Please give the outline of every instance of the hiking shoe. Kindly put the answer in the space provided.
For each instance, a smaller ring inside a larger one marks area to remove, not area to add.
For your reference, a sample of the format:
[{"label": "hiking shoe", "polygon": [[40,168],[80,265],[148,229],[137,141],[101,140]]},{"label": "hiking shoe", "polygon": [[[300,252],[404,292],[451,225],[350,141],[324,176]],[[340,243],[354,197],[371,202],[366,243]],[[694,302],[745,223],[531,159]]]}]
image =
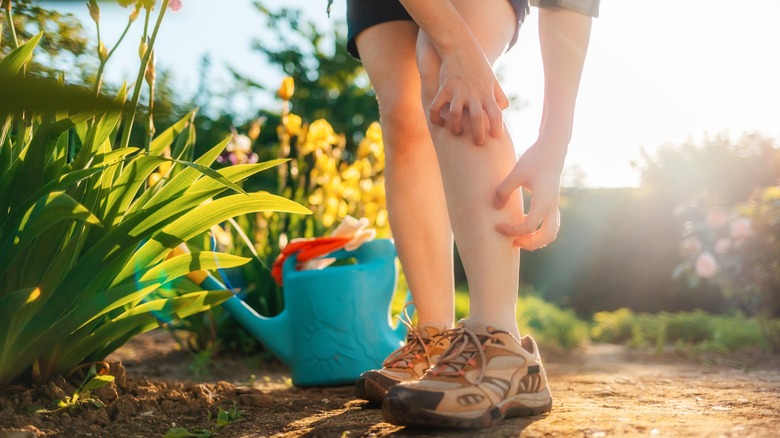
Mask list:
[{"label": "hiking shoe", "polygon": [[383,363],[382,369],[366,371],[359,378],[356,383],[355,390],[356,397],[374,403],[381,403],[388,389],[400,382],[420,379],[431,366],[435,365],[438,358],[449,343],[439,342],[445,327],[426,326],[415,329],[409,324],[403,321],[411,327],[408,331],[405,345],[391,353]]},{"label": "hiking shoe", "polygon": [[447,331],[441,339],[450,341],[449,347],[441,355],[436,366],[431,369],[419,380],[401,383],[390,388],[385,397],[382,408],[384,419],[392,424],[421,427],[442,427],[475,428],[492,426],[506,417],[538,415],[551,409],[552,400],[536,343],[531,337],[525,336],[519,342],[507,332],[490,326],[480,321],[466,319],[459,322],[456,328]]}]

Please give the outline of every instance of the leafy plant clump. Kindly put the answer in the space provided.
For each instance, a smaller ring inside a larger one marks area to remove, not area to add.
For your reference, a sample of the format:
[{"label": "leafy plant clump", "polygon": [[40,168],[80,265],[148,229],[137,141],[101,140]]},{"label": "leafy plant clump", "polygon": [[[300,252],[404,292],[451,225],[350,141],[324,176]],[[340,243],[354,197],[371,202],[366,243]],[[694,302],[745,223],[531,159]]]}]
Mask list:
[{"label": "leafy plant clump", "polygon": [[[230,140],[226,139],[195,159],[193,148],[193,111],[156,136],[151,129],[143,147],[130,146],[126,135],[134,118],[138,100],[138,83],[128,106],[125,86],[112,100],[63,85],[48,87],[43,97],[29,84],[31,72],[25,70],[40,39],[39,34],[0,59],[0,81],[6,89],[29,90],[29,96],[4,101],[0,114],[0,389],[17,379],[41,384],[81,363],[100,360],[134,336],[171,321],[192,315],[217,305],[232,295],[232,291],[178,290],[175,280],[197,270],[240,266],[249,259],[207,250],[169,257],[169,251],[231,217],[248,213],[278,211],[308,215],[309,209],[287,199],[266,193],[245,193],[238,185],[242,180],[285,160],[233,166],[216,171],[209,168]],[[148,71],[148,55],[141,69]],[[153,50],[153,37],[146,50]],[[155,32],[164,11],[162,7]],[[160,178],[148,179],[155,172]],[[79,109],[68,108],[78,102]]]},{"label": "leafy plant clump", "polygon": [[40,409],[34,413],[51,413],[66,409],[72,409],[80,406],[84,404],[91,404],[99,408],[106,407],[99,399],[92,396],[92,391],[99,389],[114,382],[114,376],[103,374],[98,374],[94,363],[90,368],[83,382],[72,395],[64,400],[58,400],[56,408],[50,410],[46,409]]}]

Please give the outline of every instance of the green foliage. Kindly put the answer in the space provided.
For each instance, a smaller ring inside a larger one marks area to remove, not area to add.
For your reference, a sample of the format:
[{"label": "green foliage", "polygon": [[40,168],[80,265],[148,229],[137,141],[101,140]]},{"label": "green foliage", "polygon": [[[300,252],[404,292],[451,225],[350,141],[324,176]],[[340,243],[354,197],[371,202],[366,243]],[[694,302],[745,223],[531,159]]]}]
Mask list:
[{"label": "green foliage", "polygon": [[[613,312],[600,312],[594,315],[594,322],[591,332],[592,340],[599,342],[624,343],[637,347],[653,347],[660,352],[667,345],[673,345],[680,351],[700,351],[733,352],[743,348],[760,348],[767,349],[771,346],[763,335],[761,326],[765,322],[757,318],[748,318],[741,314],[727,315],[712,315],[702,311],[650,314],[644,313],[637,314],[624,308]],[[778,326],[780,321],[776,319],[768,323]]]},{"label": "green foliage", "polygon": [[531,295],[524,295],[519,298],[517,313],[521,331],[531,333],[541,344],[555,344],[565,349],[570,349],[580,346],[588,337],[588,325],[577,317],[571,309],[564,309],[545,301],[538,297]]},{"label": "green foliage", "polygon": [[[588,324],[577,317],[571,309],[563,309],[528,293],[524,293],[518,299],[517,311],[516,311],[520,332],[524,334],[530,334],[541,344],[549,346],[553,345],[565,349],[573,349],[583,344],[588,338]],[[456,321],[468,316],[469,303],[467,290],[458,287],[455,296],[455,309]]]},{"label": "green foliage", "polygon": [[[166,259],[172,249],[233,216],[251,212],[276,211],[306,214],[309,210],[289,200],[266,193],[239,193],[206,202],[238,185],[244,179],[282,161],[238,166],[215,171],[208,168],[228,143],[226,139],[193,162],[181,158],[192,155],[192,112],[151,140],[146,153],[135,147],[115,146],[122,113],[117,111],[95,111],[84,113],[46,110],[36,114],[24,106],[24,99],[19,102],[25,115],[5,116],[0,138],[0,346],[0,389],[21,376],[40,384],[82,362],[100,360],[134,336],[177,318],[184,318],[215,306],[231,296],[232,291],[189,291],[163,297],[152,294],[160,288],[171,288],[172,281],[196,270],[238,266],[248,259],[205,250]],[[7,78],[22,70],[39,39],[34,38],[0,60],[0,74]],[[165,163],[168,168],[160,180],[148,185],[147,178]],[[127,94],[124,86],[113,101],[122,108]],[[50,100],[64,100],[68,93],[51,90]],[[165,150],[172,150],[172,158],[162,157]]]},{"label": "green foliage", "polygon": [[[350,56],[346,49],[346,36],[343,24],[335,27],[334,33],[325,33],[312,22],[305,19],[301,10],[286,8],[272,10],[266,6],[267,2],[259,1],[255,3],[263,16],[265,25],[276,37],[276,41],[261,40],[255,41],[254,48],[265,56],[270,65],[279,68],[285,75],[293,77],[295,82],[295,95],[291,98],[292,112],[310,117],[309,121],[323,118],[329,121],[336,132],[346,133],[348,151],[352,152],[372,122],[378,120],[379,116],[375,96],[361,63]],[[248,86],[275,89],[276,85],[259,84],[238,73],[234,73],[237,79]],[[277,122],[272,114],[265,114],[273,127]]]},{"label": "green foliage", "polygon": [[[235,405],[231,408],[225,411],[223,408],[219,407],[215,426],[208,429],[195,429],[191,431],[185,428],[175,428],[169,429],[163,437],[166,438],[186,438],[190,437],[203,438],[213,437],[218,435],[218,432],[222,427],[240,420],[243,416],[243,412],[238,410]],[[211,421],[211,411],[209,411],[209,421]]]},{"label": "green foliage", "polygon": [[[74,15],[61,13],[54,9],[47,9],[41,6],[38,2],[30,0],[14,0],[12,4],[14,29],[12,30],[5,15],[0,37],[0,58],[9,54],[15,47],[14,39],[21,42],[28,41],[39,34],[43,33],[35,59],[30,60],[29,69],[39,75],[54,77],[56,73],[66,68],[72,79],[81,80],[90,75],[96,69],[90,65],[87,53],[89,43],[84,27]],[[7,10],[2,12],[7,15]]]},{"label": "green foliage", "polygon": [[110,384],[115,380],[114,376],[108,375],[98,375],[95,365],[92,365],[89,370],[83,382],[72,395],[64,400],[58,401],[56,408],[50,410],[44,409],[40,409],[34,413],[51,413],[66,409],[72,409],[80,406],[83,404],[91,404],[102,409],[105,405],[100,400],[92,396],[91,392]]}]

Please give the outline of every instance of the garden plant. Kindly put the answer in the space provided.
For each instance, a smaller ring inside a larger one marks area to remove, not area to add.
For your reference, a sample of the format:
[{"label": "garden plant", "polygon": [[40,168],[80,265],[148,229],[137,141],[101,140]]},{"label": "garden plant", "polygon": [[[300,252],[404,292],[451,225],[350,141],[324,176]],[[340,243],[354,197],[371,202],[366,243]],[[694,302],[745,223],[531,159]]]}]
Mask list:
[{"label": "garden plant", "polygon": [[[7,97],[14,90],[13,99],[4,99],[0,121],[0,347],[0,389],[17,380],[41,383],[75,368],[79,363],[101,360],[134,336],[171,321],[206,310],[228,298],[233,291],[178,290],[174,280],[196,270],[238,266],[248,259],[206,250],[167,258],[170,250],[235,215],[269,210],[308,215],[311,211],[297,203],[269,193],[247,193],[237,184],[250,176],[286,161],[276,160],[263,163],[237,165],[213,171],[210,167],[231,139],[226,139],[196,159],[193,155],[193,111],[172,126],[156,135],[150,108],[139,107],[142,85],[147,84],[152,102],[154,77],[154,42],[167,8],[179,1],[162,0],[155,23],[151,23],[156,1],[131,2],[130,24],[141,11],[145,11],[145,30],[151,30],[141,45],[141,65],[131,95],[124,86],[113,99],[101,96],[99,81],[93,90],[78,89],[56,80],[35,77],[36,71],[26,70],[41,35],[23,42],[0,61],[0,82]],[[129,133],[137,119],[143,119],[147,126],[144,144],[131,145]],[[111,53],[102,42],[98,46],[101,65],[107,61]],[[94,21],[99,22],[99,8],[94,0],[88,4]],[[13,23],[11,2],[2,2],[9,22]]]}]

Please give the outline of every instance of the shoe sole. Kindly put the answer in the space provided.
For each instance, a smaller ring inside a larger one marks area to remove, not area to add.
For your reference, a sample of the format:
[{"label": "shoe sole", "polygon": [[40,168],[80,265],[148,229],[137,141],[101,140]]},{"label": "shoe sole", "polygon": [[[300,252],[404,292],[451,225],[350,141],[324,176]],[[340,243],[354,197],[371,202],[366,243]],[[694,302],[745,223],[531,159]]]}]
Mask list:
[{"label": "shoe sole", "polygon": [[546,401],[539,406],[530,406],[522,400],[508,400],[490,408],[477,417],[465,417],[442,414],[435,411],[420,408],[391,397],[386,397],[382,405],[382,411],[385,420],[390,423],[403,426],[426,428],[464,428],[473,429],[489,427],[498,424],[505,418],[533,416],[548,412],[552,409],[552,400],[549,390],[547,389],[537,393],[523,395],[543,398],[546,394]]},{"label": "shoe sole", "polygon": [[361,376],[357,381],[355,385],[355,396],[359,399],[365,400],[373,404],[381,404],[383,401],[387,392],[387,388],[382,387],[381,385],[374,381]]}]

